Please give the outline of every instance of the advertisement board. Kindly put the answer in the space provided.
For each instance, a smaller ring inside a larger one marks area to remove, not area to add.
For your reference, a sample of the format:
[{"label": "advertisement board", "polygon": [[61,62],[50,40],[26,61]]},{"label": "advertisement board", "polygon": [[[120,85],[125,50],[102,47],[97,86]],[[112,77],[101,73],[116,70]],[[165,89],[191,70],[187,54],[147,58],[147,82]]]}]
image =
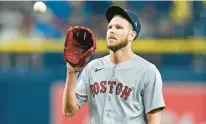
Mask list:
[{"label": "advertisement board", "polygon": [[[166,109],[163,111],[161,124],[206,124],[206,106],[205,108],[206,102],[206,85],[201,85],[201,83],[194,82],[189,84],[180,82],[173,82],[175,83],[170,82],[169,84],[165,85],[164,86],[163,91],[166,105]],[[88,117],[87,107],[88,107],[86,103],[81,110],[73,117],[66,117],[63,115],[61,106],[63,87],[64,89],[64,83],[57,83],[59,84],[53,86],[52,88],[51,97],[52,106],[51,107],[51,124],[89,124]]]}]

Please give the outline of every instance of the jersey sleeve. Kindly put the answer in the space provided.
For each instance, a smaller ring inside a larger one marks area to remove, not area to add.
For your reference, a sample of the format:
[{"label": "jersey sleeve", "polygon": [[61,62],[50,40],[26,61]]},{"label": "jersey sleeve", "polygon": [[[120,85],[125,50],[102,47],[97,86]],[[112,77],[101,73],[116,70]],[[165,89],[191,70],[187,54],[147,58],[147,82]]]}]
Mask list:
[{"label": "jersey sleeve", "polygon": [[76,95],[77,99],[77,103],[80,108],[86,103],[88,99],[87,92],[87,85],[89,81],[88,68],[88,66],[86,66],[80,74],[77,81]]},{"label": "jersey sleeve", "polygon": [[147,113],[155,109],[160,108],[165,108],[165,104],[162,91],[162,84],[163,86],[161,75],[157,68],[154,65],[153,68],[147,70],[145,76],[144,86],[143,93],[143,98],[145,109],[145,113]]}]

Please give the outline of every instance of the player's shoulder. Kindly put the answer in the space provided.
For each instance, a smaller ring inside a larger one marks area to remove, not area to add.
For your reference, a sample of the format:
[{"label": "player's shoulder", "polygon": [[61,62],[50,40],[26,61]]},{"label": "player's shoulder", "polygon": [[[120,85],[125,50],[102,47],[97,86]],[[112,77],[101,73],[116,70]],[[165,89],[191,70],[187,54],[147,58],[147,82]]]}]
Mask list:
[{"label": "player's shoulder", "polygon": [[140,67],[146,71],[155,71],[157,68],[154,64],[143,58],[137,55],[135,55],[133,61],[134,59],[135,65],[141,65],[136,67]]},{"label": "player's shoulder", "polygon": [[88,68],[91,68],[96,67],[102,65],[100,66],[104,65],[102,66],[107,65],[107,59],[108,55],[98,58],[96,58],[92,60],[87,64]]},{"label": "player's shoulder", "polygon": [[135,57],[135,61],[137,65],[140,65],[142,71],[144,76],[143,76],[145,80],[147,80],[151,78],[152,77],[157,76],[161,76],[161,75],[158,69],[154,64],[143,58],[137,55]]}]

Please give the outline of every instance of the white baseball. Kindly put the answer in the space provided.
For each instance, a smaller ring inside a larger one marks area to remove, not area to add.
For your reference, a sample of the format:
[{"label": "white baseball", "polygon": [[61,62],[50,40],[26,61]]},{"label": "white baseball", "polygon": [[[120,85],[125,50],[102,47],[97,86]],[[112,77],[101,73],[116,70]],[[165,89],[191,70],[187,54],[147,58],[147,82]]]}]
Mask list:
[{"label": "white baseball", "polygon": [[46,5],[42,2],[36,2],[33,7],[34,11],[38,13],[42,13],[46,11]]}]

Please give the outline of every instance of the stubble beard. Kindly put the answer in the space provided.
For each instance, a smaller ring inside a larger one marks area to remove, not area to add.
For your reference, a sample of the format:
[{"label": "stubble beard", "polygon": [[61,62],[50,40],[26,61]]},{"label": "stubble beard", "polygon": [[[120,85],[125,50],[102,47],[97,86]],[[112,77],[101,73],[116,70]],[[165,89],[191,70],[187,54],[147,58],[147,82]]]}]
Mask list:
[{"label": "stubble beard", "polygon": [[118,51],[118,50],[127,46],[128,45],[128,41],[126,40],[123,41],[125,42],[116,43],[118,44],[110,45],[108,43],[107,48],[114,52]]}]

